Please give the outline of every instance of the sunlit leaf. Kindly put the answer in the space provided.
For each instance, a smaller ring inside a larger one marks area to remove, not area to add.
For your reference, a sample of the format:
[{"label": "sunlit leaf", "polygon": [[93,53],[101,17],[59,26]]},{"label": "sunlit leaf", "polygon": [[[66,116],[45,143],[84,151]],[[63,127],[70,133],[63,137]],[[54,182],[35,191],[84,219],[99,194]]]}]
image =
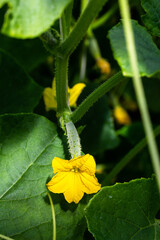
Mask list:
[{"label": "sunlit leaf", "polygon": [[86,214],[89,230],[92,233],[96,240],[105,240],[103,239],[112,240],[140,240],[144,239],[151,240],[155,239],[156,240],[160,239],[160,221],[155,218],[158,211],[160,207],[159,202],[160,201],[158,191],[155,180],[151,179],[138,179],[132,181],[128,183],[118,184],[109,187],[105,187],[94,197],[90,201],[88,206],[86,210]]},{"label": "sunlit leaf", "polygon": [[[139,71],[141,76],[150,76],[154,74],[159,71],[160,71],[160,51],[155,44],[152,39],[152,38],[145,28],[140,25],[139,25],[137,21],[132,20],[132,26],[133,28],[136,47],[138,59],[138,63]],[[118,62],[121,68],[124,75],[127,76],[132,76],[132,70],[130,64],[126,46],[126,43],[124,35],[123,27],[122,23],[119,23],[110,30],[108,35],[111,42],[111,44],[113,52],[115,58]]]},{"label": "sunlit leaf", "polygon": [[0,7],[2,7],[5,3],[8,4],[8,9],[6,13],[4,18],[4,22],[2,28],[2,32],[7,35],[12,37],[19,38],[33,38],[39,35],[45,31],[49,29],[49,28],[61,15],[66,6],[69,4],[70,0],[59,0],[61,1],[53,0],[39,0],[35,1],[31,0],[20,0],[22,1],[16,0],[0,0]]},{"label": "sunlit leaf", "polygon": [[[0,233],[18,240],[34,239],[39,240],[48,240],[52,239],[52,221],[51,210],[47,195],[47,191],[46,184],[53,175],[52,165],[52,159],[56,156],[64,158],[64,155],[62,143],[58,136],[56,128],[54,124],[43,117],[31,114],[18,114],[16,115],[6,115],[0,117],[0,170],[1,174],[0,195]],[[76,239],[77,234],[81,240],[83,235],[85,224],[83,209],[85,205],[85,198],[79,205],[73,204],[68,204],[64,199],[63,195],[56,194],[52,194],[56,214],[57,236],[57,240],[66,239]]]},{"label": "sunlit leaf", "polygon": [[143,7],[146,12],[146,13],[142,18],[145,24],[149,30],[153,35],[158,36],[160,37],[160,1],[158,0],[141,0],[142,7]]}]

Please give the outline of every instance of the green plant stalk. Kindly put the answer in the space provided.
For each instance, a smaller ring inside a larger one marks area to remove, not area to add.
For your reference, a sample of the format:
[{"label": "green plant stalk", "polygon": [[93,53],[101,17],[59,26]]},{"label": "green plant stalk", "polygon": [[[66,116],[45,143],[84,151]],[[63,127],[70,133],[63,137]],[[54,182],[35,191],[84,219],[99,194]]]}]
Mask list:
[{"label": "green plant stalk", "polygon": [[63,41],[65,35],[65,28],[67,19],[63,16],[62,15],[63,19],[60,23],[61,37],[62,43],[61,43],[56,55],[56,75],[55,73],[56,79],[56,86],[57,106],[57,116],[60,117],[66,112],[69,114],[71,112],[70,110],[68,98],[68,61],[69,57],[72,52],[76,47],[80,41],[87,31],[87,30],[89,26],[92,21],[96,16],[101,9],[103,5],[108,1],[106,0],[90,0],[85,9],[81,15],[74,28],[67,38]]},{"label": "green plant stalk", "polygon": [[98,28],[107,22],[109,18],[113,15],[114,15],[114,14],[118,9],[118,4],[116,4],[118,3],[114,4],[108,12],[107,12],[101,17],[91,24],[91,28],[92,30]]},{"label": "green plant stalk", "polygon": [[103,6],[108,0],[90,0],[85,9],[81,15],[72,31],[69,35],[67,39],[61,44],[58,50],[58,54],[62,57],[65,56],[69,56],[77,46],[87,31],[87,30],[89,26],[93,20],[97,15]]},{"label": "green plant stalk", "polygon": [[11,240],[15,240],[11,238],[0,234],[0,239]]},{"label": "green plant stalk", "polygon": [[80,68],[80,80],[84,80],[84,79],[86,75],[87,60],[87,47],[85,41],[84,41],[81,53]]},{"label": "green plant stalk", "polygon": [[65,17],[64,13],[63,13],[61,18],[59,19],[60,33],[61,37],[61,41],[64,41],[66,39],[67,31]]},{"label": "green plant stalk", "polygon": [[53,202],[51,196],[49,192],[47,192],[49,199],[51,207],[52,216],[53,226],[53,240],[56,240],[56,225],[55,212]]},{"label": "green plant stalk", "polygon": [[145,96],[143,87],[141,79],[139,74],[138,63],[135,44],[134,38],[130,17],[129,5],[127,0],[119,0],[119,4],[122,18],[124,19],[123,22],[124,30],[126,41],[127,49],[131,66],[133,74],[133,82],[136,94],[139,107],[144,127],[148,143],[149,150],[151,157],[153,168],[156,175],[157,185],[158,183],[159,193],[160,191],[160,165],[158,149],[154,138],[152,126],[149,114]]},{"label": "green plant stalk", "polygon": [[[56,70],[55,74],[56,82],[56,87],[57,113],[57,117],[62,119],[63,115],[66,113],[69,115],[71,111],[69,106],[68,87],[68,66],[69,56],[59,56],[59,54],[57,52],[55,59],[55,64]],[[73,8],[73,0],[67,7],[63,13],[61,19],[59,20],[60,30],[61,40],[61,44],[59,45],[62,45],[64,40],[68,37],[70,24],[71,22],[72,6]]]},{"label": "green plant stalk", "polygon": [[73,0],[72,0],[70,4],[67,6],[62,15],[60,19],[60,26],[61,40],[63,40],[63,41],[67,38],[70,31],[70,28],[72,16],[73,2]]},{"label": "green plant stalk", "polygon": [[60,117],[64,115],[62,114],[66,112],[70,113],[71,111],[69,106],[68,91],[68,58],[64,58],[56,57],[55,61],[56,69],[56,75],[55,73],[56,81],[56,89],[57,107],[57,116]]},{"label": "green plant stalk", "polygon": [[94,59],[96,60],[100,58],[102,58],[101,53],[98,42],[93,33],[91,28],[89,28],[88,33],[87,31],[89,40],[89,45],[90,51]]},{"label": "green plant stalk", "polygon": [[88,0],[81,0],[81,14],[83,12],[86,7],[88,3]]},{"label": "green plant stalk", "polygon": [[[68,64],[69,56],[61,56],[57,54],[56,59],[56,87],[57,107],[57,117],[59,117],[59,120],[61,127],[64,131],[67,136],[68,143],[69,147],[69,151],[71,155],[71,159],[76,157],[81,156],[81,148],[79,136],[77,131],[73,123],[70,119],[70,117],[71,111],[69,106],[68,87]],[[60,26],[61,40],[63,45],[63,42],[67,37],[69,33],[69,29],[71,17],[71,12],[70,7],[72,7],[72,5],[70,5],[64,12],[60,20]]]},{"label": "green plant stalk", "polygon": [[[87,47],[86,40],[84,40],[82,49],[81,53],[80,68],[80,80],[84,80],[86,74],[87,58]],[[81,0],[81,14],[82,14],[88,3],[88,0]]]},{"label": "green plant stalk", "polygon": [[[147,143],[147,139],[145,138],[143,138],[139,143],[126,154],[118,164],[116,164],[116,165],[112,170],[106,177],[103,181],[102,184],[103,186],[106,185],[110,184],[113,178],[115,178],[124,167],[126,167],[127,164],[141,151],[142,151],[143,148],[146,147]],[[157,136],[160,134],[160,126],[158,126],[154,131],[154,135]]]},{"label": "green plant stalk", "polygon": [[74,123],[75,123],[83,117],[83,116],[94,103],[101,97],[109,91],[115,86],[121,82],[121,81],[125,79],[121,72],[119,72],[113,76],[101,85],[88,96],[77,108],[71,115],[71,118]]}]

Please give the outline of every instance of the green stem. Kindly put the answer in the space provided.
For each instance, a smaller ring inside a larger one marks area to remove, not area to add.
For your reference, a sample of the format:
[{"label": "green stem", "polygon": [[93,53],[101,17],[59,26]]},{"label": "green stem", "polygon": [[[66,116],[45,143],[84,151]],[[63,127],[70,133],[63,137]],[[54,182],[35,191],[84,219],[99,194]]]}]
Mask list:
[{"label": "green stem", "polygon": [[60,56],[69,56],[77,46],[87,31],[87,30],[89,26],[93,20],[97,15],[103,6],[107,1],[108,0],[90,0],[85,9],[81,15],[72,31],[66,40],[60,46],[58,51]]},{"label": "green stem", "polygon": [[7,240],[15,240],[11,238],[4,235],[0,234],[0,238]]},{"label": "green stem", "polygon": [[125,79],[121,72],[119,72],[113,76],[101,85],[88,96],[77,108],[71,115],[71,118],[74,123],[75,123],[80,119],[83,117],[83,116],[94,103],[101,97],[109,91],[115,86],[121,82],[121,81]]},{"label": "green stem", "polygon": [[136,94],[139,107],[144,127],[147,139],[153,167],[155,173],[158,186],[160,193],[160,165],[158,149],[154,138],[152,126],[149,114],[145,96],[143,87],[141,79],[139,74],[138,63],[135,44],[132,26],[131,24],[129,7],[128,0],[119,0],[119,4],[122,18],[124,19],[123,22],[124,30],[126,41],[127,49],[131,66],[133,74],[133,82]]},{"label": "green stem", "polygon": [[81,0],[81,14],[83,12],[86,7],[88,3],[88,0]]},{"label": "green stem", "polygon": [[[126,167],[127,164],[147,145],[147,141],[146,138],[144,138],[122,158],[122,160],[117,164],[116,165],[103,181],[102,184],[104,186],[110,184],[113,178],[116,177],[123,168]],[[158,126],[154,131],[154,135],[157,136],[160,134],[160,126]]]},{"label": "green stem", "polygon": [[86,75],[87,60],[87,47],[85,41],[84,41],[81,53],[80,68],[80,80],[84,80]]},{"label": "green stem", "polygon": [[73,2],[73,0],[72,0],[70,4],[68,5],[64,11],[60,20],[60,26],[61,40],[63,41],[67,38],[70,31],[70,28],[72,16]]},{"label": "green stem", "polygon": [[69,102],[68,97],[68,58],[64,58],[56,57],[55,61],[56,69],[56,75],[55,73],[56,79],[56,88],[57,106],[57,115],[58,117],[62,116],[64,112],[70,112]]},{"label": "green stem", "polygon": [[89,48],[92,55],[95,60],[96,60],[102,57],[101,54],[101,53],[98,42],[97,41],[97,40],[94,35],[91,28],[89,28],[88,32],[89,44]]},{"label": "green stem", "polygon": [[64,13],[63,13],[61,18],[59,19],[60,33],[61,37],[61,41],[64,41],[66,38],[66,33],[65,28],[66,30],[65,18]]},{"label": "green stem", "polygon": [[52,198],[49,192],[47,192],[49,199],[51,207],[52,216],[53,224],[53,240],[56,240],[56,225],[55,212],[53,203]]},{"label": "green stem", "polygon": [[105,24],[112,15],[116,13],[114,12],[116,12],[118,8],[118,4],[116,3],[115,5],[111,7],[112,8],[101,17],[91,24],[91,28],[92,30],[98,28],[102,25]]},{"label": "green stem", "polygon": [[[58,52],[56,55],[55,61],[56,73],[55,71],[56,84],[56,88],[57,108],[57,117],[61,118],[66,112],[69,116],[69,114],[71,111],[69,106],[68,87],[68,66],[69,56],[59,56]],[[65,10],[64,13],[63,13],[59,23],[60,23],[61,45],[63,42],[67,37],[69,33],[69,29],[71,20],[71,15],[73,2],[73,0]]]}]

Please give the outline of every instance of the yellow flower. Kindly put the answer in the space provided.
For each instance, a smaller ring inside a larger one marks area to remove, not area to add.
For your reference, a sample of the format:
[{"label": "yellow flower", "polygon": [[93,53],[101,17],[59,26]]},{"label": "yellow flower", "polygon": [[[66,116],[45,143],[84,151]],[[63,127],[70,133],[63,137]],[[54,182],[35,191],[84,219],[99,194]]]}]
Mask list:
[{"label": "yellow flower", "polygon": [[96,165],[95,161],[92,155],[86,154],[87,155],[77,157],[70,160],[64,160],[60,158],[56,157],[52,160],[52,165],[54,174],[56,174],[50,181],[47,185],[48,188],[51,192],[56,193],[63,193],[66,200],[69,203],[73,202],[78,203],[82,198],[84,194],[85,193],[90,194],[95,193],[100,190],[101,186],[98,182],[97,178],[95,177]]},{"label": "yellow flower", "polygon": [[98,67],[100,70],[102,74],[110,75],[109,74],[111,73],[111,69],[110,65],[108,61],[102,58],[98,58],[96,62]]},{"label": "yellow flower", "polygon": [[[44,89],[43,95],[46,111],[48,111],[52,109],[55,110],[57,109],[56,92],[56,82],[54,79],[52,83],[52,88],[48,88],[50,87]],[[72,107],[77,107],[76,102],[79,96],[86,85],[83,83],[78,83],[73,86],[73,88],[68,88],[69,100],[69,105]]]},{"label": "yellow flower", "polygon": [[118,123],[123,125],[127,125],[131,124],[131,119],[129,115],[125,109],[119,105],[118,105],[114,108],[113,113],[113,114],[117,122]]}]

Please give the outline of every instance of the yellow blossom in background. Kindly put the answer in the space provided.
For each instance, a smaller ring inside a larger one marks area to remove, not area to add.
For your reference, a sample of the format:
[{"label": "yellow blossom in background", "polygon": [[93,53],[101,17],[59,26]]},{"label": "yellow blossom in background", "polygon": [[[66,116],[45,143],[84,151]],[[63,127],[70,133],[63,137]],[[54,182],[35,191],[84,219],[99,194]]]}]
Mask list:
[{"label": "yellow blossom in background", "polygon": [[87,155],[77,157],[70,160],[64,160],[60,158],[56,157],[52,160],[52,165],[54,174],[56,174],[50,181],[47,185],[48,188],[51,192],[56,193],[63,193],[66,200],[69,203],[73,202],[78,203],[82,198],[84,194],[85,193],[90,194],[98,192],[100,190],[101,186],[98,182],[97,178],[95,177],[96,165],[95,161],[92,155],[86,154]]},{"label": "yellow blossom in background", "polygon": [[68,88],[69,100],[69,104],[70,106],[76,108],[74,107],[78,107],[77,106],[76,102],[79,96],[86,85],[83,83],[77,83],[79,84],[75,84],[72,88]]},{"label": "yellow blossom in background", "polygon": [[57,108],[56,93],[56,84],[55,79],[53,79],[52,86],[52,88],[49,87],[44,89],[43,96],[44,101],[45,105],[46,111],[50,111],[48,110],[52,109],[56,110]]},{"label": "yellow blossom in background", "polygon": [[106,164],[98,164],[96,168],[96,172],[97,174],[101,174],[105,173],[106,169]]},{"label": "yellow blossom in background", "polygon": [[114,114],[115,119],[117,122],[118,123],[123,125],[127,125],[131,124],[131,119],[129,115],[125,109],[119,105],[118,105],[114,108],[113,112],[113,116]]},{"label": "yellow blossom in background", "polygon": [[98,67],[100,70],[102,74],[110,75],[109,74],[111,73],[111,69],[110,64],[108,61],[103,58],[98,58],[96,62]]},{"label": "yellow blossom in background", "polygon": [[[43,97],[45,105],[46,111],[48,111],[52,109],[55,110],[57,109],[56,92],[56,83],[55,78],[52,83],[52,88],[45,88],[43,93]],[[70,107],[77,107],[76,102],[79,96],[86,85],[83,83],[78,83],[73,86],[73,88],[68,88],[69,99],[69,103]]]}]

